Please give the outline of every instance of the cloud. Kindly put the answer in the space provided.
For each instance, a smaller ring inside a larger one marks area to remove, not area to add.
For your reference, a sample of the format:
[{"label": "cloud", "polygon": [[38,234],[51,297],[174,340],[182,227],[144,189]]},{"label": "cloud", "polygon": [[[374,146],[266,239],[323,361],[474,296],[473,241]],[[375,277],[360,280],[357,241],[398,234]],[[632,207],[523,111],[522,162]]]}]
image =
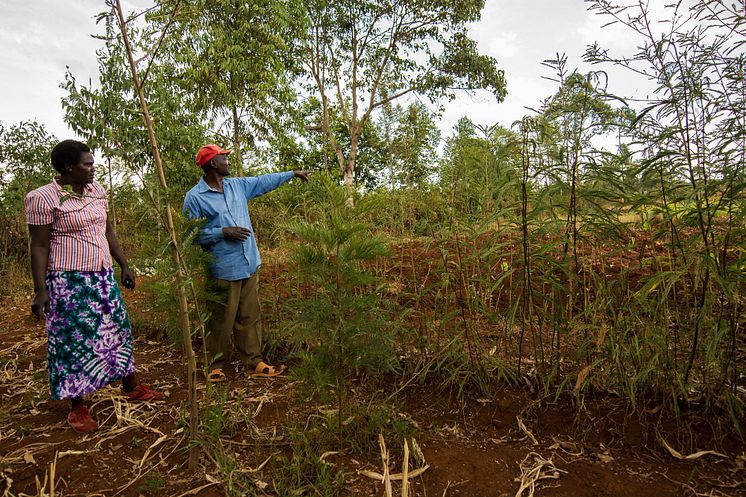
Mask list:
[{"label": "cloud", "polygon": [[517,53],[519,48],[517,44],[517,34],[513,32],[504,32],[494,37],[489,41],[488,50],[489,55],[491,55],[499,59],[513,57]]},{"label": "cloud", "polygon": [[485,92],[478,92],[472,96],[461,94],[457,100],[446,107],[441,118],[440,128],[444,138],[451,135],[453,128],[461,117],[467,116],[475,123],[488,126],[498,123],[505,127],[509,127],[516,121],[527,115],[535,115],[529,108],[538,109],[541,105],[541,101],[555,92],[556,84],[541,78],[536,74],[524,75],[515,73],[508,80],[508,95],[504,102],[498,104],[493,97]]},{"label": "cloud", "polygon": [[102,27],[96,25],[93,16],[106,8],[101,1],[93,0],[45,1],[1,0],[3,14],[0,18],[0,58],[7,72],[17,77],[4,79],[0,96],[1,120],[7,124],[35,118],[40,120],[50,132],[58,136],[65,136],[71,134],[62,120],[63,114],[60,102],[63,92],[59,87],[64,79],[65,69],[68,65],[81,79],[96,78],[98,71],[95,51],[102,43],[92,38],[91,33],[101,32]]},{"label": "cloud", "polygon": [[610,17],[599,15],[595,12],[587,11],[583,24],[576,31],[585,45],[592,45],[597,42],[601,47],[616,50],[621,50],[629,53],[629,48],[634,48],[634,45],[630,44],[632,31],[618,24],[604,26],[604,24],[614,21]]}]

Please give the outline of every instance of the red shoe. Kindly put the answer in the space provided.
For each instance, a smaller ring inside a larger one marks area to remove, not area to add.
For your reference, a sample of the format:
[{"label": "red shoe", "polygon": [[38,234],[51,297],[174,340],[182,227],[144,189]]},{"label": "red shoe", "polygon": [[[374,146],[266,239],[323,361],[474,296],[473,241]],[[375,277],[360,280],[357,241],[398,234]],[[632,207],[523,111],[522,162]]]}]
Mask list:
[{"label": "red shoe", "polygon": [[92,432],[98,428],[97,422],[91,417],[87,405],[80,405],[70,411],[67,418],[68,423],[76,432],[87,433]]},{"label": "red shoe", "polygon": [[152,389],[149,387],[141,383],[139,383],[131,392],[127,393],[128,400],[135,401],[156,401],[161,400],[165,397],[162,393]]}]

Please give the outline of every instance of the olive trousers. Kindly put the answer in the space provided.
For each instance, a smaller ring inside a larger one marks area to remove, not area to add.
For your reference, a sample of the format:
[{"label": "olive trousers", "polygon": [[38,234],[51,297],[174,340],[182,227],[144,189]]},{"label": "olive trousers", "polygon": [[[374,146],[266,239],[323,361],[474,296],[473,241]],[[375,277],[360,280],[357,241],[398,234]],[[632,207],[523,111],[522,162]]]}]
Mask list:
[{"label": "olive trousers", "polygon": [[257,272],[247,279],[232,281],[211,278],[207,280],[207,297],[206,306],[210,316],[206,325],[206,347],[210,369],[223,368],[230,356],[232,342],[244,365],[252,371],[261,360],[261,346],[262,330],[261,313],[258,295],[258,281]]}]

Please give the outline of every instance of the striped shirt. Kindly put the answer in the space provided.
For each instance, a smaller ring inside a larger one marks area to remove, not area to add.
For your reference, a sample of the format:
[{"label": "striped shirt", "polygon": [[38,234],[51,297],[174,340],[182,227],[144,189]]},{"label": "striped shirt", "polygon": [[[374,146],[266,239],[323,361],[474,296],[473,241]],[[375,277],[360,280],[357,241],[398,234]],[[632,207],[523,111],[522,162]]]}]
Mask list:
[{"label": "striped shirt", "polygon": [[106,226],[108,207],[107,195],[103,187],[95,182],[85,186],[82,198],[63,190],[55,179],[50,183],[28,193],[24,201],[28,225],[51,225],[50,249],[47,269],[59,271],[98,271],[103,268],[107,269],[112,266],[106,233]]}]

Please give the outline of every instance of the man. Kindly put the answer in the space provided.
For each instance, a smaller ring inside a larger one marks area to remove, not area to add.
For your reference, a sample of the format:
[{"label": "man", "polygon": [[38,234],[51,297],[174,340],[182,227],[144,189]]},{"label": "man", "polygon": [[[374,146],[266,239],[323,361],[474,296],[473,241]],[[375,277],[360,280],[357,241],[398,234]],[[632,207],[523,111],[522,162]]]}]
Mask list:
[{"label": "man", "polygon": [[207,324],[206,345],[210,370],[208,382],[225,382],[224,366],[230,352],[231,337],[243,363],[252,377],[271,377],[281,374],[284,368],[277,368],[264,362],[261,355],[262,328],[257,286],[257,272],[261,262],[248,209],[248,201],[275,189],[296,177],[308,182],[308,172],[296,171],[268,174],[256,177],[227,178],[230,174],[228,156],[233,151],[223,149],[214,144],[208,144],[198,150],[195,163],[203,169],[204,176],[186,195],[183,206],[184,213],[191,219],[206,219],[196,240],[202,247],[211,252],[214,258],[210,265],[210,277],[208,281],[208,291],[218,298],[208,298],[207,306],[211,316]]}]

